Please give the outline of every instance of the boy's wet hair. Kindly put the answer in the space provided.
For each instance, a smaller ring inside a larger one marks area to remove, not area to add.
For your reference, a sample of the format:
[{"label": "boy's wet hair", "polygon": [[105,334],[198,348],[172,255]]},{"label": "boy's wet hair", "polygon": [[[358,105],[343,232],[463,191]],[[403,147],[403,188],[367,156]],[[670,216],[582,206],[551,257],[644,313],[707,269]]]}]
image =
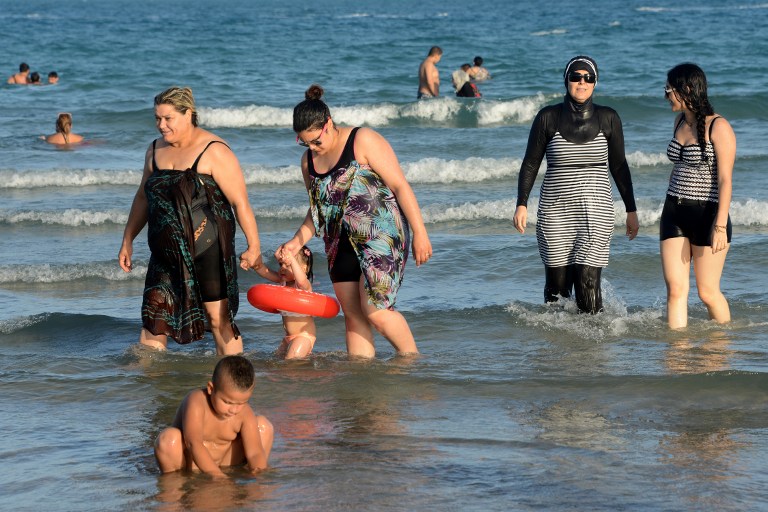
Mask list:
[{"label": "boy's wet hair", "polygon": [[300,261],[307,265],[307,271],[306,275],[307,279],[311,282],[313,281],[313,254],[311,250],[307,246],[303,246],[297,255],[300,257]]},{"label": "boy's wet hair", "polygon": [[223,358],[218,362],[214,370],[212,380],[215,387],[219,387],[228,379],[239,390],[244,391],[249,389],[254,385],[255,375],[254,368],[250,361],[244,357],[239,355],[231,355]]}]

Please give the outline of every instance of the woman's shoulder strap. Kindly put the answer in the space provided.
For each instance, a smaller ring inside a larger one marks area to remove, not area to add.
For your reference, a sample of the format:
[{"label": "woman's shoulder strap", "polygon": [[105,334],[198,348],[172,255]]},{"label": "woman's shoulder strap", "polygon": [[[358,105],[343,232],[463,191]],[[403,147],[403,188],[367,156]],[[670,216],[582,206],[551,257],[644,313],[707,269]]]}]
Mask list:
[{"label": "woman's shoulder strap", "polygon": [[191,168],[191,170],[195,171],[196,173],[197,169],[197,166],[201,158],[206,151],[212,144],[216,143],[220,143],[229,148],[229,147],[226,143],[221,140],[211,140],[205,147],[198,156],[194,162]]},{"label": "woman's shoulder strap", "polygon": [[722,117],[723,116],[716,115],[712,120],[710,123],[708,134],[709,139],[711,142],[712,138],[712,132],[713,126],[715,122],[717,119]]},{"label": "woman's shoulder strap", "polygon": [[682,125],[685,120],[685,118],[684,114],[680,114],[676,122],[673,132],[673,138],[677,131]]},{"label": "woman's shoulder strap", "polygon": [[157,139],[154,139],[152,143],[152,158],[153,172],[154,172],[158,171],[158,167],[155,159],[156,147]]}]

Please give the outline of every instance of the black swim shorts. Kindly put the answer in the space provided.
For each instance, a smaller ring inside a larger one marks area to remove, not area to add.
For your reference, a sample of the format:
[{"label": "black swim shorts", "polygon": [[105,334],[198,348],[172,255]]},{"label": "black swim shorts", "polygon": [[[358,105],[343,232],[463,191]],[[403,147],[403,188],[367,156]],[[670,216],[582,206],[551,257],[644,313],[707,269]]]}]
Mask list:
[{"label": "black swim shorts", "polygon": [[329,275],[333,283],[342,282],[358,282],[362,274],[359,261],[349,239],[349,235],[346,228],[342,228],[337,252],[333,266],[333,268],[329,268]]},{"label": "black swim shorts", "polygon": [[[667,195],[660,221],[660,241],[671,238],[682,237],[688,238],[691,244],[697,246],[711,246],[712,229],[718,211],[718,203],[710,201],[689,200]],[[732,231],[732,224],[729,216],[726,227],[727,241],[731,243]]]}]

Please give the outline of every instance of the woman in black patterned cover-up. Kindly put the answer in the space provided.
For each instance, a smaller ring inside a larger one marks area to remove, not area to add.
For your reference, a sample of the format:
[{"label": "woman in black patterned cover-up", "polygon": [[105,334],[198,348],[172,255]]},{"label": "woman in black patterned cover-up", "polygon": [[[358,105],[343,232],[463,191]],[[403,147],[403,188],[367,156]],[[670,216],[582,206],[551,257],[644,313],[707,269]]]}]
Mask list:
[{"label": "woman in black patterned cover-up", "polygon": [[146,154],[143,178],[135,197],[125,229],[118,262],[125,272],[131,272],[132,242],[147,223],[151,255],[145,283],[140,344],[163,350],[167,347],[167,335],[182,344],[202,339],[208,323],[216,344],[217,354],[235,354],[243,351],[242,337],[234,321],[239,301],[234,240],[236,218],[246,237],[249,248],[239,256],[242,269],[257,268],[262,265],[256,221],[248,200],[244,178],[236,157],[221,139],[197,126],[197,116],[191,89],[173,87],[155,97],[155,119],[162,138],[153,141]]}]

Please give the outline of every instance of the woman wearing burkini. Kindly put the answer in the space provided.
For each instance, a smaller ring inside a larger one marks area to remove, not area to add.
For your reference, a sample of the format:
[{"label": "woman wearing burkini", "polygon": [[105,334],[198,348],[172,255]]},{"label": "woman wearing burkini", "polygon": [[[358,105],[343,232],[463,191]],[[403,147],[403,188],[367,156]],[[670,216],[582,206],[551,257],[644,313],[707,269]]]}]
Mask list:
[{"label": "woman wearing burkini", "polygon": [[559,297],[570,297],[574,287],[578,309],[592,314],[602,311],[601,270],[608,264],[610,243],[614,228],[614,211],[609,172],[613,177],[626,209],[626,233],[630,240],[637,235],[639,227],[630,172],[625,156],[622,123],[614,109],[594,104],[592,98],[598,77],[598,69],[594,59],[579,55],[569,61],[564,72],[566,94],[562,103],[543,108],[536,116],[531,129],[526,153],[519,174],[517,207],[514,216],[514,226],[522,235],[527,225],[527,203],[541,162],[546,153],[547,168],[540,192],[536,231],[540,255],[545,266],[544,302],[556,302]]},{"label": "woman wearing burkini", "polygon": [[687,327],[688,317],[687,311],[690,282],[690,267],[692,262],[699,296],[706,306],[711,319],[719,323],[729,322],[731,318],[728,302],[720,289],[720,281],[731,240],[732,229],[729,211],[732,194],[732,178],[736,149],[736,139],[733,129],[726,119],[715,113],[708,99],[706,75],[696,64],[685,63],[674,67],[668,72],[665,95],[673,112],[679,112],[674,122],[673,136],[667,148],[667,155],[674,164],[660,222],[660,250],[667,291],[667,317],[669,328]]},{"label": "woman wearing burkini", "polygon": [[416,343],[406,320],[394,307],[398,290],[401,284],[408,254],[411,229],[413,233],[413,253],[417,266],[429,260],[432,250],[415,194],[405,178],[393,149],[379,133],[367,128],[338,127],[331,117],[329,107],[322,101],[323,89],[314,84],[306,92],[305,99],[294,108],[293,127],[300,145],[308,147],[301,160],[302,174],[309,194],[310,206],[302,225],[291,240],[278,249],[276,255],[279,259],[283,250],[295,255],[313,235],[323,233],[330,277],[345,317],[347,349],[350,355],[370,358],[375,355],[373,328],[390,342],[399,354],[418,353]]},{"label": "woman wearing burkini", "polygon": [[125,272],[132,271],[132,242],[147,223],[151,255],[146,276],[142,310],[141,344],[163,350],[167,348],[167,335],[182,345],[201,339],[208,324],[215,341],[217,354],[237,354],[243,351],[242,339],[234,320],[239,304],[235,248],[235,218],[246,236],[248,249],[239,256],[242,269],[258,268],[262,264],[256,220],[248,200],[245,182],[238,160],[227,144],[217,136],[199,127],[192,91],[188,88],[172,87],[154,98],[156,126],[162,137],[152,142],[146,152],[143,176],[131,208],[118,261]]}]

